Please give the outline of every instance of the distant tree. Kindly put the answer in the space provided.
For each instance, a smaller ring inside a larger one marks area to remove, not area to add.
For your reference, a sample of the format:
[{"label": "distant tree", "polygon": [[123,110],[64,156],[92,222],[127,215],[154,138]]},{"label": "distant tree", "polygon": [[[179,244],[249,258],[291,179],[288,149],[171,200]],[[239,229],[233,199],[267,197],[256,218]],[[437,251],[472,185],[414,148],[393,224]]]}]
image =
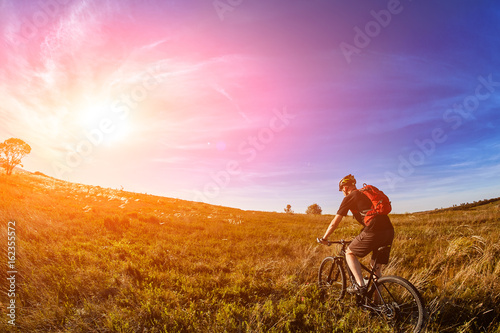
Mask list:
[{"label": "distant tree", "polygon": [[307,208],[306,213],[307,214],[311,214],[320,215],[322,214],[322,210],[320,206],[318,204],[314,203]]},{"label": "distant tree", "polygon": [[31,147],[21,139],[11,138],[6,140],[2,143],[0,143],[0,166],[6,169],[6,174],[8,175],[12,174],[13,169],[18,165],[21,165],[21,159],[31,152]]},{"label": "distant tree", "polygon": [[292,209],[291,210],[291,206],[289,203],[284,210],[285,212],[285,213],[289,214],[293,214],[294,213]]}]

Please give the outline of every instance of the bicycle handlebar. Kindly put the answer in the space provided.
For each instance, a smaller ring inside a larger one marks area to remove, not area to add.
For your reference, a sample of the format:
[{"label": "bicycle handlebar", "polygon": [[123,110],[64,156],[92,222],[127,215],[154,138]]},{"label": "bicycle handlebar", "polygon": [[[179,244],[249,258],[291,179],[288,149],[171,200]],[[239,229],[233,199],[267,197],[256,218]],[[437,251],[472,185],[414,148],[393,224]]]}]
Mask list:
[{"label": "bicycle handlebar", "polygon": [[[348,245],[353,241],[347,241],[343,239],[336,241],[331,241],[327,240],[327,246],[330,246],[334,244]],[[319,238],[317,238],[317,242],[320,243],[321,243],[321,239]]]}]

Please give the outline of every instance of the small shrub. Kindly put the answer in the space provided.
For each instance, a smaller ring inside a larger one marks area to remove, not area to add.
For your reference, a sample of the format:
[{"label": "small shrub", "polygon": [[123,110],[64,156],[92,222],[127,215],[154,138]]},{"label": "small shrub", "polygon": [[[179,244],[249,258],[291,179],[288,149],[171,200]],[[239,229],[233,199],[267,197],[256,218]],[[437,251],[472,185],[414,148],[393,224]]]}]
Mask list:
[{"label": "small shrub", "polygon": [[307,214],[321,215],[322,214],[322,210],[320,206],[318,204],[314,203],[307,208],[306,213]]},{"label": "small shrub", "polygon": [[139,215],[138,212],[131,212],[126,215],[131,218],[137,219]]},{"label": "small shrub", "polygon": [[152,215],[147,215],[149,216],[143,216],[139,217],[139,221],[140,220],[144,222],[154,224],[158,224],[160,223],[160,219],[156,216]]},{"label": "small shrub", "polygon": [[130,221],[127,216],[126,218],[125,216],[120,219],[120,217],[115,215],[116,216],[110,217],[106,217],[104,220],[104,227],[110,231],[119,232],[126,230],[130,227]]}]

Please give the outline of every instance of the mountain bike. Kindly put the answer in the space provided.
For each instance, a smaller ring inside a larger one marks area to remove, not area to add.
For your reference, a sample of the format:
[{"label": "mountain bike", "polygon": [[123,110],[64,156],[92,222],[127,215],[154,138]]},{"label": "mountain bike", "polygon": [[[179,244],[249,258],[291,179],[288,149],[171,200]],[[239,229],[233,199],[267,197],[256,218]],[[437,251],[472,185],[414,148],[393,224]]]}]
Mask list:
[{"label": "mountain bike", "polygon": [[[329,298],[335,301],[341,301],[349,290],[356,296],[356,304],[362,309],[371,313],[384,320],[397,332],[422,332],[424,325],[425,313],[424,302],[418,290],[406,279],[396,276],[387,276],[379,277],[374,273],[377,262],[377,257],[371,270],[361,263],[362,270],[369,274],[364,277],[367,288],[366,292],[360,293],[354,291],[357,283],[346,261],[345,252],[351,241],[340,240],[338,241],[328,241],[328,246],[335,244],[342,245],[338,255],[326,257],[321,263],[318,274],[319,286],[323,293]],[[385,246],[378,249],[378,253],[389,250],[390,246]]]}]

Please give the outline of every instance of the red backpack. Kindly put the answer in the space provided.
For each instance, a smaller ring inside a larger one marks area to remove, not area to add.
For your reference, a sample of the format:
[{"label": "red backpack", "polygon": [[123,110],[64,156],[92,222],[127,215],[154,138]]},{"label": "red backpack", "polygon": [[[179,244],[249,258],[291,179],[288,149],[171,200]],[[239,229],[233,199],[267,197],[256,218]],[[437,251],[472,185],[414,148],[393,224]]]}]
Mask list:
[{"label": "red backpack", "polygon": [[365,224],[368,225],[373,218],[377,215],[386,215],[390,213],[392,209],[391,203],[388,197],[384,193],[374,186],[368,185],[365,183],[359,191],[366,195],[370,199],[372,203],[372,207],[369,211],[362,212],[364,219]]}]

